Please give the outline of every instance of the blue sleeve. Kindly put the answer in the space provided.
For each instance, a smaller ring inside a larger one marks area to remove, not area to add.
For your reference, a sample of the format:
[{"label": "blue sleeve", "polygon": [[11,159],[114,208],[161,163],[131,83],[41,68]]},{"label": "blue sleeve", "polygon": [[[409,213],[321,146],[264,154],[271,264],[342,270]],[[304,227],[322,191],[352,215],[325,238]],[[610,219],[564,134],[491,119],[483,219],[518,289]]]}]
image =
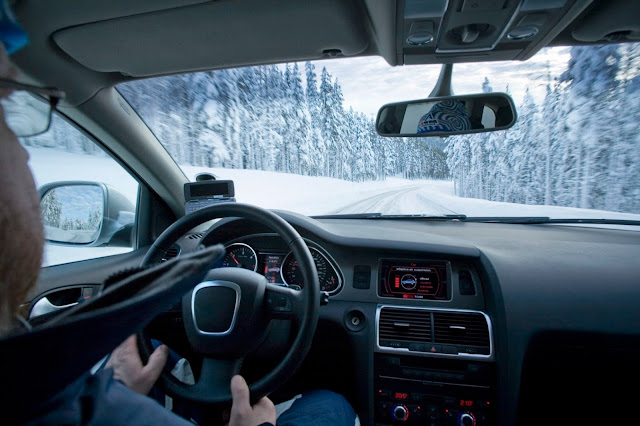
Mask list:
[{"label": "blue sleeve", "polygon": [[99,370],[95,375],[87,374],[79,379],[43,406],[29,424],[66,424],[89,425],[112,425],[116,424],[157,425],[193,426],[193,424],[169,411],[152,399],[134,392],[118,381],[113,379],[112,369]]}]

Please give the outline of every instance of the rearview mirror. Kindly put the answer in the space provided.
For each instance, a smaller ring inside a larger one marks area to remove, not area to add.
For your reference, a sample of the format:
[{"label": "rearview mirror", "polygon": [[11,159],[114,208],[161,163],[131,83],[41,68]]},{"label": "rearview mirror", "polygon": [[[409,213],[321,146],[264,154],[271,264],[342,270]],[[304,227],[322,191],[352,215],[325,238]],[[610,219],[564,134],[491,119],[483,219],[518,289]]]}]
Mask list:
[{"label": "rearview mirror", "polygon": [[460,134],[477,133],[508,129],[514,125],[516,120],[516,112],[514,103],[509,95],[502,93],[484,93],[482,94],[442,97],[389,104],[382,106],[378,113],[376,123],[376,130],[381,136],[392,137],[443,137]]},{"label": "rearview mirror", "polygon": [[133,205],[125,196],[115,189],[102,183],[73,181],[51,183],[40,188],[41,208],[45,238],[49,243],[84,246],[130,246],[135,218],[135,209]]}]

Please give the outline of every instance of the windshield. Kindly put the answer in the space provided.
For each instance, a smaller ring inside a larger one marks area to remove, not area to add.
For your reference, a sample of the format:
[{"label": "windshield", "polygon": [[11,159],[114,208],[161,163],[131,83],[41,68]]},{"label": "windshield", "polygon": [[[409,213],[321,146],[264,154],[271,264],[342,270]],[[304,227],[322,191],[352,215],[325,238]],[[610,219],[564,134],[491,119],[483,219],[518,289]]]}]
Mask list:
[{"label": "windshield", "polygon": [[136,81],[118,86],[119,92],[128,100],[190,179],[203,172],[234,181],[237,201],[313,215],[365,213],[488,216],[546,216],[554,218],[639,219],[640,207],[640,144],[637,120],[640,116],[640,44],[545,49],[527,62],[507,62],[454,65],[453,89],[456,94],[498,91],[511,94],[518,109],[517,125],[507,131],[442,138],[383,138],[374,131],[375,113],[385,103],[427,97],[439,75],[439,66],[390,67],[380,58],[358,58],[240,68]]}]

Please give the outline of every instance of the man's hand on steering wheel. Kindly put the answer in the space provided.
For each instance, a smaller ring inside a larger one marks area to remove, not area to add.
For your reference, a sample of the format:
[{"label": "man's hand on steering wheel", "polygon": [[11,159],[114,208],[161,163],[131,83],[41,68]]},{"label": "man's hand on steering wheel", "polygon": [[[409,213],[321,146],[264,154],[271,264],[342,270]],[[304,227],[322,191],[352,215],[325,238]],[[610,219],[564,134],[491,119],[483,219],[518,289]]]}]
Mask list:
[{"label": "man's hand on steering wheel", "polygon": [[233,400],[230,416],[229,426],[254,426],[261,425],[265,423],[276,424],[276,413],[274,405],[270,399],[266,397],[262,398],[252,406],[250,404],[250,392],[247,384],[242,376],[237,375],[232,378],[230,386]]},{"label": "man's hand on steering wheel", "polygon": [[158,379],[167,361],[168,353],[168,346],[162,345],[155,349],[151,355],[146,365],[143,365],[137,344],[137,339],[136,335],[132,335],[113,351],[110,356],[105,368],[112,368],[114,379],[119,380],[125,384],[128,388],[140,394],[147,395]]},{"label": "man's hand on steering wheel", "polygon": [[[114,372],[114,378],[121,381],[130,389],[144,395],[148,394],[160,375],[167,361],[168,349],[166,345],[159,346],[152,354],[147,365],[143,366],[138,349],[136,335],[132,335],[117,348],[113,351],[105,368],[112,368]],[[251,407],[249,387],[242,376],[237,375],[232,378],[230,384],[231,394],[233,399],[228,426],[254,426],[269,423],[275,425],[276,421],[276,414],[274,405],[269,398],[264,397]]]}]

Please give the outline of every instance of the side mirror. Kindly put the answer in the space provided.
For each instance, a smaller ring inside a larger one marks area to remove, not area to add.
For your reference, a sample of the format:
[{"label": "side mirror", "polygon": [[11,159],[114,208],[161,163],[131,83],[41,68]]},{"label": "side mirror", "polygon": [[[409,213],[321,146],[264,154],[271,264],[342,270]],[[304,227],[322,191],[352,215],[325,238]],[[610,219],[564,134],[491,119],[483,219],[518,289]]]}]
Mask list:
[{"label": "side mirror", "polygon": [[392,137],[443,137],[460,134],[477,133],[508,129],[516,123],[516,112],[514,103],[510,96],[504,93],[493,93],[432,98],[384,105],[379,111],[376,122],[376,130],[381,136]]},{"label": "side mirror", "polygon": [[71,181],[50,183],[40,188],[40,202],[45,238],[49,243],[79,246],[131,246],[135,219],[135,207],[124,195],[109,185],[92,182]]}]

